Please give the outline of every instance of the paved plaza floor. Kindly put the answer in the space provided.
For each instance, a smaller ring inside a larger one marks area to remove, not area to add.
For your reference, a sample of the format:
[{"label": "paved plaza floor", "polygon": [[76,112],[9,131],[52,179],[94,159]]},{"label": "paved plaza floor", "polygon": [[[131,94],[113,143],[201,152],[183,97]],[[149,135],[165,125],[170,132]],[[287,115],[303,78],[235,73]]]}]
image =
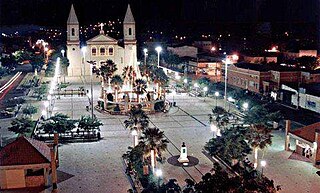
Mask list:
[{"label": "paved plaza floor", "polygon": [[[62,181],[58,183],[59,192],[67,193],[80,192],[104,192],[108,193],[121,192],[125,193],[131,186],[125,174],[125,169],[121,157],[126,151],[128,146],[132,145],[133,141],[131,134],[125,129],[123,122],[128,118],[125,116],[119,116],[102,114],[95,111],[96,116],[104,123],[101,129],[102,140],[97,142],[75,143],[62,144],[59,148],[60,164],[59,171],[69,176]],[[192,167],[180,167],[174,166],[166,162],[160,166],[163,171],[163,177],[165,181],[173,178],[177,179],[180,186],[185,185],[184,180],[188,178],[199,181],[203,174],[210,171],[213,164],[202,152],[203,146],[212,136],[208,122],[208,115],[215,104],[215,99],[207,98],[206,99],[187,96],[178,95],[173,98],[179,107],[174,107],[166,114],[160,114],[150,115],[151,124],[156,126],[163,130],[166,136],[170,142],[168,146],[168,151],[164,153],[164,157],[169,158],[180,154],[180,147],[183,141],[188,148],[188,154],[193,156],[199,159],[199,164]],[[284,151],[284,136],[283,131],[277,131],[273,133],[273,145],[263,152],[259,151],[259,158],[263,159],[267,161],[267,165],[264,172],[267,176],[274,180],[276,185],[282,185],[282,192],[288,193],[319,192],[320,188],[320,178],[316,173],[317,169],[312,166],[311,163],[288,159],[291,153]],[[58,112],[65,113],[76,119],[91,112],[86,111],[85,106],[89,104],[88,97],[62,97],[54,102],[53,113]],[[96,100],[100,90],[99,85],[95,85],[94,90]],[[223,105],[222,100],[218,100],[218,104]],[[167,98],[172,101],[173,97],[169,96]],[[49,189],[42,192],[49,192]]]}]

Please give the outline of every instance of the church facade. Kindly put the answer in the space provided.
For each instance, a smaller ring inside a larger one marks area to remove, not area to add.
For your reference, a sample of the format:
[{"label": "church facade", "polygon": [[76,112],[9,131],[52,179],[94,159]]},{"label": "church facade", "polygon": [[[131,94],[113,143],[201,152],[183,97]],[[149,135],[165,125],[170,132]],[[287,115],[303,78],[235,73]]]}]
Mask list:
[{"label": "church facade", "polygon": [[86,41],[86,49],[80,48],[79,29],[79,24],[73,5],[72,6],[69,15],[67,23],[67,56],[69,60],[69,65],[67,70],[68,76],[75,77],[84,77],[90,75],[90,64],[87,63],[87,61],[96,61],[97,68],[103,63],[108,60],[112,60],[117,66],[117,70],[115,74],[121,75],[124,67],[129,66],[133,66],[136,71],[137,69],[137,51],[135,31],[135,21],[129,4],[125,16],[123,23],[124,45],[123,47],[119,45],[117,40],[105,34],[103,29],[103,25],[101,25],[100,34]]}]

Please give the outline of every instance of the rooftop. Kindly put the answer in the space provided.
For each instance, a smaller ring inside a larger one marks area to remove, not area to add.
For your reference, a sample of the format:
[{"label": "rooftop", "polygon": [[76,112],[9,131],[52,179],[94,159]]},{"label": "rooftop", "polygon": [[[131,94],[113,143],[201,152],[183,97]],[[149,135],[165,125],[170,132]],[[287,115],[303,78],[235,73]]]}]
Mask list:
[{"label": "rooftop", "polygon": [[11,143],[10,143],[0,150],[0,166],[21,165],[39,164],[46,163],[50,163],[51,158],[50,153],[50,148],[43,142],[38,141],[33,139],[22,136],[21,136]]},{"label": "rooftop", "polygon": [[317,130],[320,130],[320,122],[319,122],[306,126],[303,127],[293,131],[291,131],[289,132],[301,138],[313,143],[314,141],[315,143],[315,134]]}]

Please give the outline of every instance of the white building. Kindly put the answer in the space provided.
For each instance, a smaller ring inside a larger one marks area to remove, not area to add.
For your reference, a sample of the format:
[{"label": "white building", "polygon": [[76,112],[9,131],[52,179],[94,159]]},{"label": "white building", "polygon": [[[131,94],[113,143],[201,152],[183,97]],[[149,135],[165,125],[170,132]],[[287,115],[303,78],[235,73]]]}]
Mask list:
[{"label": "white building", "polygon": [[104,33],[102,24],[101,27],[100,34],[86,41],[87,49],[86,47],[86,52],[82,52],[80,47],[79,32],[79,24],[73,5],[72,5],[67,23],[67,56],[69,60],[70,64],[68,68],[68,76],[78,77],[81,76],[85,77],[90,75],[90,64],[87,63],[87,61],[95,60],[98,67],[104,62],[108,60],[112,60],[117,66],[118,71],[114,74],[122,74],[124,66],[133,66],[137,73],[138,70],[137,63],[137,52],[135,30],[135,21],[129,4],[125,16],[123,23],[124,37],[124,47],[118,45],[118,40],[111,37]]}]

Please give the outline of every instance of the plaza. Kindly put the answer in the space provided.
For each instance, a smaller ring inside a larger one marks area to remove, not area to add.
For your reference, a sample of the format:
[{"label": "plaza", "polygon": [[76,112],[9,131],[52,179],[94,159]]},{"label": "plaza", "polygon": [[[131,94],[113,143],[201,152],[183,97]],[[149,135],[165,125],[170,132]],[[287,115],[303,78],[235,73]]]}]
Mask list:
[{"label": "plaza", "polygon": [[[133,143],[130,131],[126,130],[123,123],[128,116],[104,114],[94,111],[94,113],[104,124],[101,128],[101,134],[103,139],[97,142],[69,143],[61,144],[59,148],[60,162],[60,166],[58,169],[58,188],[60,192],[125,192],[131,188],[130,182],[125,173],[126,168],[123,161],[122,156]],[[164,181],[171,179],[177,179],[180,186],[185,186],[184,180],[188,178],[197,181],[201,179],[202,175],[210,171],[213,165],[212,161],[202,153],[203,146],[212,136],[208,120],[208,115],[215,104],[215,99],[207,97],[205,101],[201,98],[193,97],[177,94],[174,99],[178,107],[172,107],[168,113],[158,113],[150,116],[150,120],[151,124],[161,129],[169,141],[167,150],[163,155],[166,159],[180,154],[180,147],[183,141],[188,148],[188,154],[199,159],[199,164],[192,167],[180,167],[174,166],[166,162],[163,165],[159,164],[163,172],[162,176]],[[316,173],[317,169],[309,163],[289,158],[292,153],[284,151],[284,131],[273,131],[273,144],[263,152],[259,151],[259,159],[263,159],[267,161],[267,166],[265,167],[264,174],[271,179],[273,179],[276,185],[281,185],[282,191],[286,193],[303,192],[315,192],[320,185],[319,177]],[[62,97],[54,100],[53,113],[59,112],[67,114],[72,118],[77,119],[82,115],[91,114],[85,108],[89,103],[88,98],[75,96],[71,97]],[[94,99],[98,98],[100,87],[97,83],[94,87]],[[76,88],[80,86],[73,82],[70,87]],[[218,105],[223,106],[223,101],[218,99]],[[52,188],[49,188],[41,192],[50,192]],[[172,99],[170,95],[166,98]],[[232,111],[236,109],[231,107]],[[258,170],[262,169],[258,166]]]}]

